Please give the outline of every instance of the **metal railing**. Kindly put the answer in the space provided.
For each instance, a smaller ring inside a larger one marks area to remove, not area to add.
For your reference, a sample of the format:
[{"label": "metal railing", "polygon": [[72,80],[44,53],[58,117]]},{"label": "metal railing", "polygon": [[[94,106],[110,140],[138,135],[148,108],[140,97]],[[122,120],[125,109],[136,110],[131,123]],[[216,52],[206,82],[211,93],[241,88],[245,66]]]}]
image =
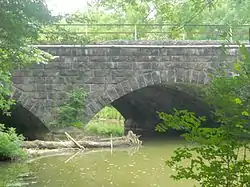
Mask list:
[{"label": "metal railing", "polygon": [[58,42],[61,43],[65,42],[72,43],[82,43],[97,42],[111,40],[118,40],[116,39],[125,40],[166,40],[170,39],[175,40],[227,40],[231,42],[236,41],[250,41],[250,24],[242,25],[186,25],[164,24],[88,24],[84,24],[55,24],[45,28],[43,33],[41,33],[40,42],[49,42],[54,43]]}]

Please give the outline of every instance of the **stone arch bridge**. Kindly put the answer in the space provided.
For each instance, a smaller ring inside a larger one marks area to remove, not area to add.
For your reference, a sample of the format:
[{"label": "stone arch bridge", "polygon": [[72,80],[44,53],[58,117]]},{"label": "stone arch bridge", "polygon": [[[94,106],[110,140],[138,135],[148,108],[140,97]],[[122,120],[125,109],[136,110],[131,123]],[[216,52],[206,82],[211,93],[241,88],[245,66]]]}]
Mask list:
[{"label": "stone arch bridge", "polygon": [[209,112],[209,107],[203,101],[199,99],[199,87],[201,87],[209,82],[208,74],[220,66],[231,62],[235,60],[237,56],[238,50],[236,45],[227,46],[228,55],[225,55],[219,42],[198,41],[194,42],[186,41],[112,41],[104,43],[92,45],[78,46],[43,45],[38,48],[58,57],[48,64],[36,64],[24,69],[18,69],[13,72],[13,81],[14,85],[13,96],[19,103],[13,118],[16,117],[21,124],[33,135],[46,131],[42,126],[48,127],[55,115],[53,108],[62,105],[66,98],[67,93],[77,88],[84,88],[88,94],[86,104],[86,111],[82,118],[87,122],[100,110],[107,105],[112,104],[127,119],[131,120],[136,124],[126,127],[135,130],[143,130],[148,132],[152,132],[155,124],[159,121],[155,111],[171,111],[173,107],[178,108],[184,107],[196,112],[199,115],[207,115]]}]

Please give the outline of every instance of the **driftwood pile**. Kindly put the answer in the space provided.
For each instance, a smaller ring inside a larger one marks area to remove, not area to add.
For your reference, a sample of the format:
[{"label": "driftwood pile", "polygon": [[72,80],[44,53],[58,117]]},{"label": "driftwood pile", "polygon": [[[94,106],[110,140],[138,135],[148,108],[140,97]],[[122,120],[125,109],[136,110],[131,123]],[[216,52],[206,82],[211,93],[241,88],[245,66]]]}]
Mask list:
[{"label": "driftwood pile", "polygon": [[142,144],[143,143],[139,140],[139,136],[138,136],[131,131],[129,131],[127,136],[115,138],[111,138],[101,139],[98,141],[92,141],[82,140],[78,141],[74,139],[66,132],[65,133],[65,134],[69,140],[67,141],[43,141],[39,140],[31,141],[24,141],[22,147],[28,149],[59,149],[72,148],[76,148],[84,150],[86,148],[99,148],[116,147],[137,146]]}]

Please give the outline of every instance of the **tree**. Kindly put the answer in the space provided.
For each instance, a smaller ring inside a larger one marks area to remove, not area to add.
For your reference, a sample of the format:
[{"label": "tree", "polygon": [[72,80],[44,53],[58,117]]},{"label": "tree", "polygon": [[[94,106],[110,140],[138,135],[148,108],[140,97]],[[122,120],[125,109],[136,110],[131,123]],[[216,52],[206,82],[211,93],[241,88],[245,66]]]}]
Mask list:
[{"label": "tree", "polygon": [[[38,36],[39,32],[44,26],[52,21],[52,18],[45,4],[42,0],[1,0],[0,11],[1,22],[0,23],[0,112],[10,115],[11,106],[15,103],[13,99],[11,99],[12,85],[11,76],[14,69],[19,68],[31,63],[45,63],[51,56],[44,52],[43,52],[36,48],[27,45],[28,41],[35,40]],[[0,159],[14,158],[23,156],[22,150],[20,147],[20,142],[24,139],[16,134],[14,128],[5,128],[4,125],[0,124]]]},{"label": "tree", "polygon": [[[66,26],[55,26],[47,28],[38,41],[41,43],[80,43],[99,42],[109,40],[120,39],[129,40],[137,38],[142,40],[159,39],[185,39],[189,40],[212,39],[220,40],[225,38],[230,39],[232,34],[235,41],[248,39],[248,26],[242,26],[240,27],[236,25],[249,23],[249,12],[250,8],[247,0],[204,0],[186,0],[182,1],[148,0],[145,1],[137,0],[124,1],[120,0],[113,1],[109,0],[96,0],[89,4],[88,10],[84,12],[77,12],[71,15],[64,16],[58,23],[69,24]],[[70,24],[83,24],[76,26],[70,26]],[[102,26],[98,26],[95,24],[102,24]],[[125,26],[124,24],[131,24]],[[200,25],[207,25],[205,26],[198,26]]]},{"label": "tree", "polygon": [[13,102],[11,99],[7,99],[11,93],[11,73],[14,68],[21,67],[26,64],[37,62],[45,62],[48,56],[49,55],[35,48],[33,48],[27,45],[29,40],[35,40],[38,36],[39,30],[46,24],[50,23],[52,19],[48,10],[46,6],[42,0],[33,1],[31,0],[1,0],[0,13],[1,20],[0,27],[0,111],[7,112],[10,108],[10,107]]},{"label": "tree", "polygon": [[186,179],[192,179],[197,181],[201,186],[212,187],[246,187],[250,186],[250,163],[248,155],[250,149],[249,145],[250,141],[250,124],[249,126],[250,114],[249,92],[250,90],[250,59],[247,51],[244,45],[240,47],[242,60],[237,61],[234,65],[234,72],[236,76],[227,77],[227,74],[216,74],[211,83],[207,89],[205,98],[214,109],[214,113],[215,119],[219,122],[220,126],[215,128],[203,127],[201,122],[205,121],[205,117],[196,117],[194,113],[183,110],[175,110],[173,114],[167,114],[159,111],[159,116],[163,122],[156,127],[156,130],[163,132],[169,128],[173,128],[177,130],[184,130],[187,132],[183,135],[187,141],[194,143],[191,147],[178,148],[174,153],[170,160],[166,162],[168,166],[175,168],[177,174],[172,176],[175,180]]}]

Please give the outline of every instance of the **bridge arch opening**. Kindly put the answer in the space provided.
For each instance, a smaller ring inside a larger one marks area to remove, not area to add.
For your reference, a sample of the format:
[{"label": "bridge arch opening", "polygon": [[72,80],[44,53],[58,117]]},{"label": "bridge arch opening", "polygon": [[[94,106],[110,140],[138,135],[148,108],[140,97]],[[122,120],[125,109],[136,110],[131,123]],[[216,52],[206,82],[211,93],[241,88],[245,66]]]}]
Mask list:
[{"label": "bridge arch opening", "polygon": [[45,134],[49,132],[49,129],[42,123],[40,119],[33,114],[19,103],[16,103],[16,104],[12,106],[11,115],[9,116],[3,115],[5,114],[0,113],[0,123],[5,124],[6,127],[11,127],[16,128],[16,132],[19,134],[22,134],[25,138],[27,140],[43,139],[45,136]]},{"label": "bridge arch opening", "polygon": [[[206,116],[207,120],[204,124],[210,126],[214,125],[211,115],[211,110],[209,105],[195,95],[189,94],[190,93],[197,92],[201,88],[194,85],[184,86],[186,85],[178,85],[177,87],[173,85],[156,84],[144,87],[131,92],[113,101],[108,107],[113,106],[124,120],[122,121],[125,135],[131,129],[135,134],[140,134],[144,139],[151,138],[168,138],[175,137],[179,136],[181,132],[178,132],[172,129],[171,129],[166,133],[160,133],[155,131],[155,126],[161,121],[156,113],[157,111],[169,113],[173,112],[173,108],[179,109],[183,109],[188,110],[194,112],[198,116]],[[107,125],[102,120],[103,111],[106,107],[104,109],[100,110],[90,122],[91,123],[97,119],[98,123],[97,125]],[[107,113],[106,113],[106,115],[112,115]],[[118,116],[120,115],[114,114]]]},{"label": "bridge arch opening", "polygon": [[[100,110],[107,105],[111,105],[117,109],[125,119],[125,133],[130,129],[143,136],[160,135],[155,132],[155,125],[160,122],[159,118],[156,111],[160,111],[168,113],[173,111],[174,108],[179,109],[186,109],[194,112],[199,116],[207,116],[207,124],[213,124],[209,105],[200,99],[201,89],[208,83],[208,77],[205,71],[198,71],[194,74],[192,69],[188,69],[184,75],[173,70],[155,71],[138,75],[123,81],[111,87],[98,97],[89,102],[87,109],[90,117],[95,115]],[[176,133],[169,132],[170,135]]]},{"label": "bridge arch opening", "polygon": [[170,129],[168,133],[159,133],[155,131],[155,127],[160,121],[160,120],[156,112],[158,111],[161,112],[172,113],[174,108],[179,109],[185,109],[194,112],[198,116],[207,116],[207,124],[212,125],[212,120],[209,106],[206,103],[199,99],[182,91],[166,86],[158,84],[160,85],[153,85],[142,88],[125,95],[122,97],[112,102],[111,105],[117,109],[122,115],[125,119],[124,128],[125,133],[129,130],[131,130],[137,134],[141,134],[143,138],[158,137],[168,137],[177,136],[181,133]]}]

